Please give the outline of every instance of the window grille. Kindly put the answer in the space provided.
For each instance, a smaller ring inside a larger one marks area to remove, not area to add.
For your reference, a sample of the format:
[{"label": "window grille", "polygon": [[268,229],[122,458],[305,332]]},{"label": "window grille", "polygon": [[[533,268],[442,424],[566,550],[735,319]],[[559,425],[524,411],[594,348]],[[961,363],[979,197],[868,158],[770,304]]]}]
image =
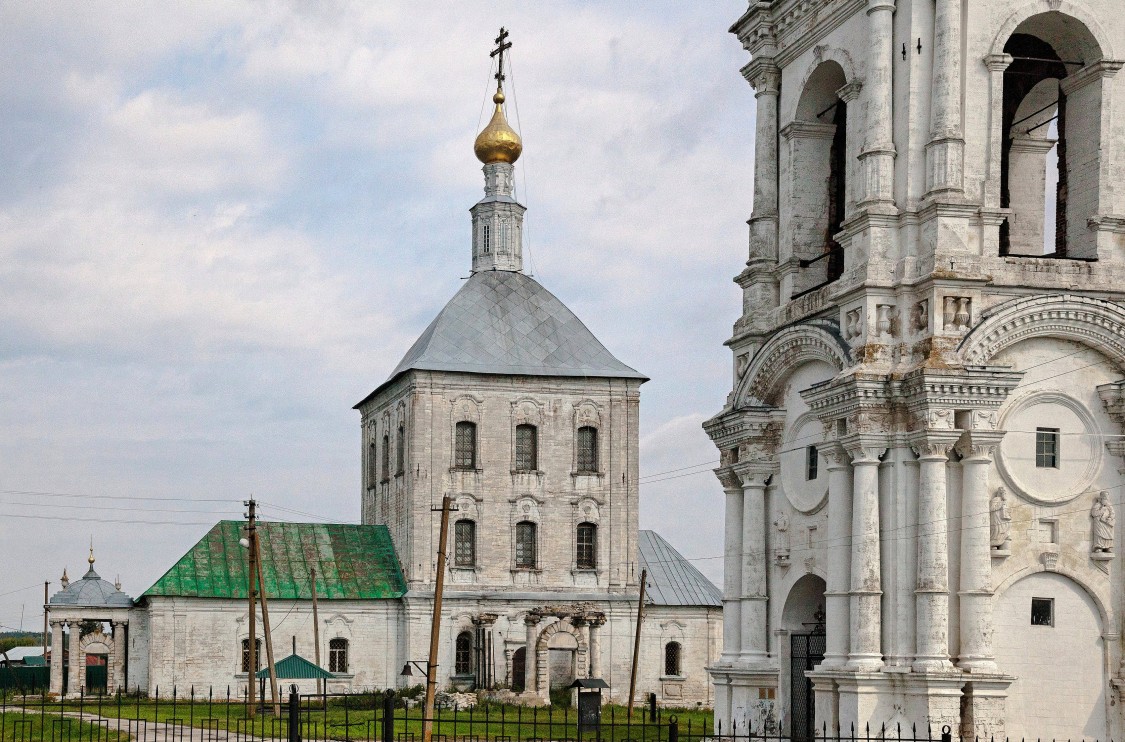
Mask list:
[{"label": "window grille", "polygon": [[1053,626],[1053,599],[1049,598],[1032,598],[1031,605],[1031,625],[1042,626]]},{"label": "window grille", "polygon": [[455,646],[455,674],[464,676],[472,673],[472,634],[468,631],[464,631],[457,635]]},{"label": "window grille", "polygon": [[373,488],[378,480],[377,457],[377,445],[373,439],[369,445],[367,466],[368,472],[368,488]]},{"label": "window grille", "polygon": [[806,449],[806,480],[811,481],[817,479],[818,475],[819,457],[818,450],[815,445],[809,445]]},{"label": "window grille", "polygon": [[343,638],[332,638],[329,643],[329,671],[335,673],[346,673],[348,670],[348,641]]},{"label": "window grille", "polygon": [[521,424],[516,427],[515,456],[515,471],[534,471],[538,468],[537,461],[537,427],[530,424]]},{"label": "window grille", "polygon": [[536,565],[536,524],[525,521],[516,524],[516,534],[515,567],[523,569],[534,569]]},{"label": "window grille", "polygon": [[390,476],[390,438],[389,434],[384,434],[382,441],[382,445],[381,468],[382,474],[381,478],[384,482],[389,480]]},{"label": "window grille", "polygon": [[396,475],[403,475],[405,468],[405,425],[399,425],[397,430],[398,436],[396,440]]},{"label": "window grille", "polygon": [[463,518],[455,523],[454,544],[454,567],[475,567],[475,522]]},{"label": "window grille", "polygon": [[1056,428],[1050,428],[1036,427],[1036,468],[1059,468],[1059,436],[1060,430]]},{"label": "window grille", "polygon": [[664,663],[664,676],[681,676],[681,646],[678,642],[672,641],[665,644]]},{"label": "window grille", "polygon": [[483,224],[483,252],[486,254],[490,252],[491,245],[490,242],[490,224]]},{"label": "window grille", "polygon": [[584,426],[578,429],[577,442],[578,447],[577,456],[577,472],[589,473],[598,471],[597,440],[598,432],[596,428],[589,426]]},{"label": "window grille", "polygon": [[[241,670],[244,674],[250,672],[249,643],[249,638],[242,639]],[[262,662],[262,639],[255,639],[255,666],[254,671],[260,670]]]},{"label": "window grille", "polygon": [[455,468],[462,469],[476,469],[476,425],[471,422],[463,421],[456,424],[455,455]]},{"label": "window grille", "polygon": [[577,569],[596,569],[596,536],[597,526],[592,523],[580,523],[577,528]]}]

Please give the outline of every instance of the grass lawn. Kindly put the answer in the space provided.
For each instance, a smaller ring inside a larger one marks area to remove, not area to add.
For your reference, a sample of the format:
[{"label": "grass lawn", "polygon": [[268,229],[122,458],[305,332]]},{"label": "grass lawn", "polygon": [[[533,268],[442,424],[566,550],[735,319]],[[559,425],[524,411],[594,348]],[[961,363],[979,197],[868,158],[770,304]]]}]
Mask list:
[{"label": "grass lawn", "polygon": [[96,742],[126,742],[128,735],[93,724],[81,722],[77,719],[50,714],[26,713],[9,711],[0,713],[0,742],[47,742],[65,740],[90,740]]},{"label": "grass lawn", "polygon": [[[82,703],[29,703],[29,709],[42,709],[48,713],[63,710],[108,718],[135,720],[140,724],[160,722],[181,724],[186,727],[223,729],[256,736],[283,738],[287,736],[288,720],[286,704],[282,706],[282,717],[276,720],[269,711],[247,719],[246,704],[162,699],[108,698],[89,698]],[[575,709],[518,707],[484,704],[470,711],[439,710],[436,714],[433,732],[436,740],[467,737],[559,740],[576,738],[577,713]],[[346,697],[329,697],[327,706],[316,697],[304,697],[302,704],[302,737],[308,739],[371,740],[382,737],[381,699],[376,695],[359,694]],[[712,711],[696,709],[660,709],[657,724],[649,723],[647,709],[635,707],[631,723],[623,706],[603,706],[601,738],[605,740],[655,741],[668,739],[668,722],[675,715],[682,736],[698,736],[711,730]],[[422,712],[420,708],[404,709],[395,709],[394,733],[396,742],[408,742],[422,738]],[[5,737],[1,742],[9,739],[29,741],[40,737]],[[134,733],[144,730],[134,725]]]}]

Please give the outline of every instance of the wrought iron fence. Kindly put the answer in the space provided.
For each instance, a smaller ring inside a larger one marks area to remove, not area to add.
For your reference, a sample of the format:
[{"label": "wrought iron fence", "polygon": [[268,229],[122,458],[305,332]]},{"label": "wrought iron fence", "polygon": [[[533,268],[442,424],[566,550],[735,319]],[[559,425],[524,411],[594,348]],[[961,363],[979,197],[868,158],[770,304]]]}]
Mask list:
[{"label": "wrought iron fence", "polygon": [[[805,735],[790,735],[773,727],[716,721],[707,715],[656,708],[655,702],[628,715],[616,706],[605,707],[596,727],[580,726],[574,709],[509,705],[486,700],[470,708],[440,708],[428,719],[412,700],[393,691],[322,694],[300,694],[294,685],[276,717],[270,703],[250,705],[246,696],[230,690],[163,694],[121,693],[58,700],[46,695],[0,694],[0,742],[246,742],[261,740],[327,742],[423,742],[425,725],[430,724],[433,742],[743,742],[875,742],[887,740],[909,742],[970,742],[943,726],[940,730],[898,726],[837,730],[822,726]],[[971,742],[1016,742],[1008,739],[976,739]]]}]

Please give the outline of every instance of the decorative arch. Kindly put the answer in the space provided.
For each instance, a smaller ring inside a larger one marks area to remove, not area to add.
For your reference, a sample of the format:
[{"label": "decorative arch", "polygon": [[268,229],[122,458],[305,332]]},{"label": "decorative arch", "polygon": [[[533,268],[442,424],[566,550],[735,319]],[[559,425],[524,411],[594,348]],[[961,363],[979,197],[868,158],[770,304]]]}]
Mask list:
[{"label": "decorative arch", "polygon": [[1069,568],[1066,564],[1064,559],[1059,559],[1054,569],[1048,569],[1042,564],[1037,562],[1028,564],[1010,574],[997,585],[994,591],[994,600],[1000,597],[1010,588],[1023,579],[1039,573],[1046,572],[1058,574],[1072,581],[1086,593],[1095,604],[1104,634],[1116,634],[1116,624],[1112,614],[1108,607],[1110,603],[1110,597],[1102,594],[1085,580],[1081,574]]},{"label": "decorative arch", "polygon": [[589,656],[588,645],[584,636],[584,632],[579,630],[566,619],[561,619],[551,623],[541,631],[536,639],[535,648],[536,690],[540,696],[546,697],[550,688],[550,663],[548,653],[550,639],[561,632],[573,637],[577,644],[576,657],[576,677],[586,677],[588,673],[588,660]]},{"label": "decorative arch", "polygon": [[837,324],[830,320],[820,319],[789,326],[776,333],[759,348],[750,362],[736,394],[736,407],[751,405],[776,406],[783,391],[788,374],[786,370],[791,369],[810,361],[821,361],[829,364],[839,371],[852,364],[850,350],[840,336]]},{"label": "decorative arch", "polygon": [[[1083,49],[1085,63],[1089,64],[1100,59],[1115,59],[1110,38],[1094,16],[1089,13],[1086,8],[1068,0],[1028,0],[1024,4],[1011,13],[1003,22],[994,37],[990,49],[990,54],[1002,54],[1007,41],[1020,25],[1037,15],[1050,14],[1072,18],[1082,24],[1089,37],[1086,41],[1087,48]],[[1097,56],[1085,57],[1092,51],[1097,51]],[[1090,48],[1091,41],[1096,46],[1096,50]]]},{"label": "decorative arch", "polygon": [[112,638],[99,629],[99,630],[82,637],[79,642],[79,648],[82,654],[86,654],[88,649],[95,645],[100,645],[106,648],[106,654],[112,655],[114,650],[114,642]]},{"label": "decorative arch", "polygon": [[785,598],[782,609],[781,623],[782,627],[794,631],[807,633],[807,628],[803,626],[813,614],[809,612],[809,601],[818,602],[811,610],[824,609],[824,593],[826,589],[826,580],[824,576],[812,571],[807,571],[785,586],[784,591]]},{"label": "decorative arch", "polygon": [[551,623],[541,631],[536,640],[536,651],[546,651],[548,648],[548,643],[553,636],[559,632],[570,634],[576,639],[579,652],[587,651],[588,647],[582,632],[575,627],[568,621],[564,619],[560,619]]},{"label": "decorative arch", "polygon": [[826,62],[835,62],[842,70],[846,84],[856,83],[863,85],[857,74],[855,63],[848,51],[839,47],[824,45],[814,47],[811,59],[799,83],[795,90],[799,91],[797,98],[792,99],[792,110],[786,112],[787,120],[796,120],[799,99],[808,86],[809,81],[820,67]]},{"label": "decorative arch", "polygon": [[1063,294],[1014,299],[986,312],[982,320],[962,340],[958,348],[962,361],[968,365],[985,365],[1001,351],[1024,340],[1035,337],[1052,337],[1078,342],[1106,355],[1119,365],[1125,365],[1125,309],[1113,302],[1082,296]]}]

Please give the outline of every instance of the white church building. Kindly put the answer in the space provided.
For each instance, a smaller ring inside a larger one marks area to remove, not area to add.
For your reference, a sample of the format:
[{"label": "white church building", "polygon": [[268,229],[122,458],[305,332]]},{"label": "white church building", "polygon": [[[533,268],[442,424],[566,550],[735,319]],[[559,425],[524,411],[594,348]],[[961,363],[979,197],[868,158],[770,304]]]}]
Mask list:
[{"label": "white church building", "polygon": [[1125,94],[1125,6],[1117,0],[777,0],[752,3],[731,29],[752,57],[742,71],[756,94],[755,162],[748,260],[736,279],[745,299],[731,339],[733,385],[722,411],[704,425],[722,455],[717,473],[726,494],[723,652],[711,667],[718,719],[773,721],[800,740],[823,728],[916,724],[982,738],[1121,738],[1125,733],[1125,677],[1121,637],[1125,594],[1116,511],[1125,492]]},{"label": "white church building", "polygon": [[[566,306],[522,269],[523,206],[513,198],[513,169],[523,144],[506,122],[499,86],[492,120],[476,139],[475,154],[484,163],[485,197],[472,208],[471,275],[382,383],[358,404],[362,442],[361,524],[261,523],[258,527],[277,659],[294,652],[332,673],[328,691],[393,688],[421,682],[399,674],[405,665],[427,659],[443,496],[453,498],[438,661],[439,688],[510,689],[526,702],[539,703],[577,678],[603,678],[611,699],[622,702],[628,694],[642,573],[647,570],[646,603],[638,658],[637,699],[653,692],[664,707],[711,705],[713,690],[705,667],[717,660],[722,641],[722,593],[657,533],[639,529],[639,421],[642,374],[616,359]],[[57,647],[63,644],[63,630],[86,618],[112,617],[113,630],[81,641],[117,659],[110,686],[155,690],[246,688],[250,660],[246,553],[239,546],[243,523],[227,520],[217,525],[134,603],[92,570],[53,598],[49,607]],[[86,677],[74,666],[65,685],[61,654],[51,682],[54,692],[76,693]],[[312,574],[317,584],[319,649],[314,644]]]}]

